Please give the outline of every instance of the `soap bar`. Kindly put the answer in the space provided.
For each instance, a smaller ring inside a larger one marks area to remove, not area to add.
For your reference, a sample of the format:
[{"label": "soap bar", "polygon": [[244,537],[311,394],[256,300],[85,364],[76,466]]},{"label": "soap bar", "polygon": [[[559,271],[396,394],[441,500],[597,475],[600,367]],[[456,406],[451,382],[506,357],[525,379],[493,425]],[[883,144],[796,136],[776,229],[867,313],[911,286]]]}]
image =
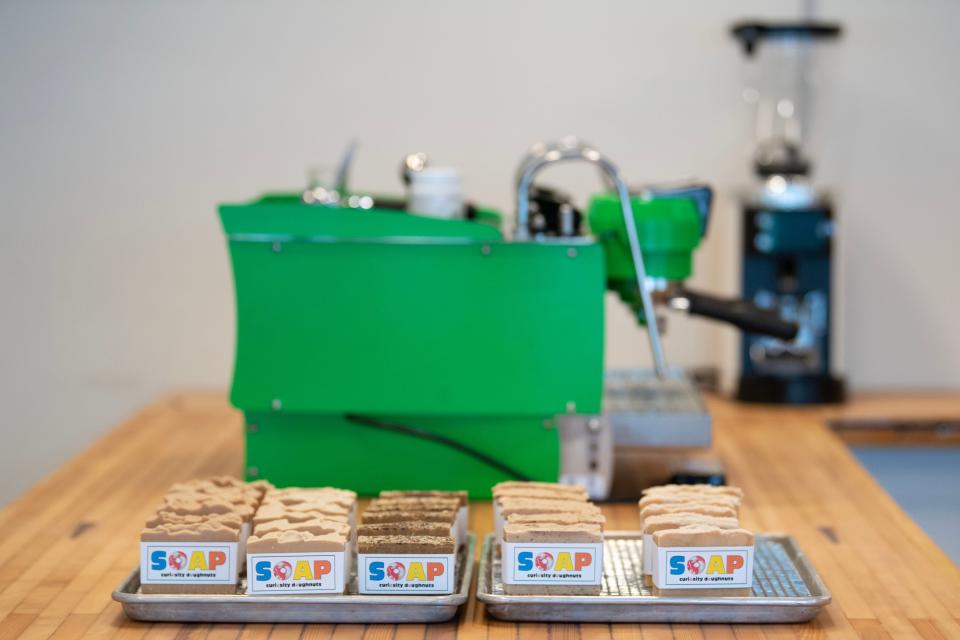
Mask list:
[{"label": "soap bar", "polygon": [[177,523],[159,523],[141,531],[141,592],[147,594],[195,593],[220,594],[235,594],[239,576],[239,560],[238,555],[241,531],[232,523],[212,521]]},{"label": "soap bar", "polygon": [[276,523],[271,523],[273,530],[267,532],[257,531],[247,542],[247,593],[260,595],[281,594],[343,594],[349,573],[351,556],[348,536],[342,531],[320,532],[279,527]]},{"label": "soap bar", "polygon": [[603,553],[603,534],[599,525],[586,523],[508,523],[504,527],[503,533],[501,573],[506,595],[596,595],[600,593],[602,581]]},{"label": "soap bar", "polygon": [[363,594],[453,594],[456,582],[456,555],[457,541],[451,536],[393,535],[359,536],[357,540],[358,552],[357,582],[359,592]]},{"label": "soap bar", "polygon": [[652,534],[654,547],[653,590],[654,595],[711,596],[749,596],[752,592],[754,534],[744,529],[724,529],[711,524],[692,524],[676,528],[658,531]]}]

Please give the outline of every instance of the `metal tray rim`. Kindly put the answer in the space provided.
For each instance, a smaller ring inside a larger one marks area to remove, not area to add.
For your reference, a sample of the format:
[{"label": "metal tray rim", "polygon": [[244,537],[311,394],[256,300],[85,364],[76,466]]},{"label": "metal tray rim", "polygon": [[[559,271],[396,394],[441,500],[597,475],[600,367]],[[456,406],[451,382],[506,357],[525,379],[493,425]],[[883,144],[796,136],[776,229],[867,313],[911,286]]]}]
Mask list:
[{"label": "metal tray rim", "polygon": [[[804,572],[811,595],[806,597],[707,596],[691,597],[566,595],[498,595],[491,593],[489,563],[494,534],[488,534],[484,537],[478,572],[477,599],[489,605],[531,605],[544,604],[551,605],[566,604],[599,607],[634,604],[679,606],[688,605],[706,606],[715,605],[726,605],[758,607],[784,606],[797,607],[824,607],[832,601],[831,594],[791,535],[780,533],[763,533],[759,537],[781,540],[789,548],[798,565]],[[641,534],[635,531],[610,531],[604,534],[604,538],[640,538]]]},{"label": "metal tray rim", "polygon": [[[123,605],[125,613],[133,619],[145,619],[131,614],[126,605],[141,607],[162,607],[166,605],[231,606],[238,607],[245,605],[302,605],[314,610],[319,604],[332,609],[338,605],[371,606],[371,614],[376,609],[382,610],[385,605],[398,605],[436,608],[448,606],[451,610],[450,617],[454,616],[458,607],[467,602],[472,585],[475,560],[476,534],[470,532],[466,546],[458,588],[453,594],[435,595],[374,595],[370,594],[302,595],[291,594],[281,595],[215,594],[142,594],[131,590],[131,584],[139,578],[139,566],[135,567],[112,592],[112,598]],[[371,622],[387,622],[379,618]],[[228,621],[228,617],[222,617],[221,621]]]}]

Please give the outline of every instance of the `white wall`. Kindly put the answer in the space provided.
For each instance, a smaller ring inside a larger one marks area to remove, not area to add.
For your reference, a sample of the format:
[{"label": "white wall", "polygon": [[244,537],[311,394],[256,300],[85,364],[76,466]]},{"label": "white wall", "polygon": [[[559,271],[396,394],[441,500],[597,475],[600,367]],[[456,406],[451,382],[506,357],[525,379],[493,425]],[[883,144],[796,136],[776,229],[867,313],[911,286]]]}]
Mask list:
[{"label": "white wall", "polygon": [[[697,176],[711,181],[721,192],[708,245],[697,257],[697,285],[731,294],[736,288],[737,215],[732,193],[747,178],[738,54],[725,26],[741,16],[792,16],[795,2],[427,2],[7,2],[0,5],[0,280],[3,297],[0,375],[4,411],[0,457],[0,503],[8,500],[144,402],[173,387],[227,387],[232,366],[233,315],[229,265],[214,210],[218,201],[246,199],[268,188],[299,188],[307,165],[334,161],[349,138],[361,139],[353,184],[372,189],[397,190],[396,165],[404,152],[426,149],[437,162],[462,166],[469,195],[510,210],[514,164],[529,144],[571,132],[579,133],[617,160],[634,183]],[[960,341],[957,337],[960,218],[956,211],[960,99],[960,44],[955,37],[960,5],[945,1],[906,2],[827,3],[823,12],[850,27],[836,66],[834,107],[820,165],[825,181],[838,187],[846,299],[843,338],[846,372],[857,387],[960,387]],[[734,365],[734,333],[704,322],[678,319],[671,324],[667,351],[673,363]],[[644,336],[612,301],[607,357],[612,366],[646,362]],[[591,171],[555,174],[582,197],[597,185]]]}]

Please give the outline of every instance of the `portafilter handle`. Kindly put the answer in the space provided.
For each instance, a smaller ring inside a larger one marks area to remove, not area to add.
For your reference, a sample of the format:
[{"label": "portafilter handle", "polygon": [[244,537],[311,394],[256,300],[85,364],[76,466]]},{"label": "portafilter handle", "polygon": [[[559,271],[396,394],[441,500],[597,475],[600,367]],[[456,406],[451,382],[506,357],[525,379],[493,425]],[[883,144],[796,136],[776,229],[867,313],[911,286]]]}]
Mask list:
[{"label": "portafilter handle", "polygon": [[749,301],[733,298],[725,298],[684,289],[669,299],[668,304],[673,309],[731,324],[744,332],[772,337],[785,341],[794,340],[799,332],[799,324],[783,319],[776,311],[761,308]]}]

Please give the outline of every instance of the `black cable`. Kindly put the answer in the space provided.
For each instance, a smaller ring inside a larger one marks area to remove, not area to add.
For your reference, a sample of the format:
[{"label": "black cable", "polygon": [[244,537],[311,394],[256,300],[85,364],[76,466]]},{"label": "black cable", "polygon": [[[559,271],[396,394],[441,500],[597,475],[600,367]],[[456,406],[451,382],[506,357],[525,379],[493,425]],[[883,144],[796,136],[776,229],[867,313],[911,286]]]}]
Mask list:
[{"label": "black cable", "polygon": [[418,428],[384,421],[372,417],[353,414],[345,414],[345,419],[350,422],[364,426],[390,431],[431,441],[446,446],[469,456],[493,468],[506,474],[515,480],[528,481],[532,479],[527,475],[481,451],[450,438]]}]

